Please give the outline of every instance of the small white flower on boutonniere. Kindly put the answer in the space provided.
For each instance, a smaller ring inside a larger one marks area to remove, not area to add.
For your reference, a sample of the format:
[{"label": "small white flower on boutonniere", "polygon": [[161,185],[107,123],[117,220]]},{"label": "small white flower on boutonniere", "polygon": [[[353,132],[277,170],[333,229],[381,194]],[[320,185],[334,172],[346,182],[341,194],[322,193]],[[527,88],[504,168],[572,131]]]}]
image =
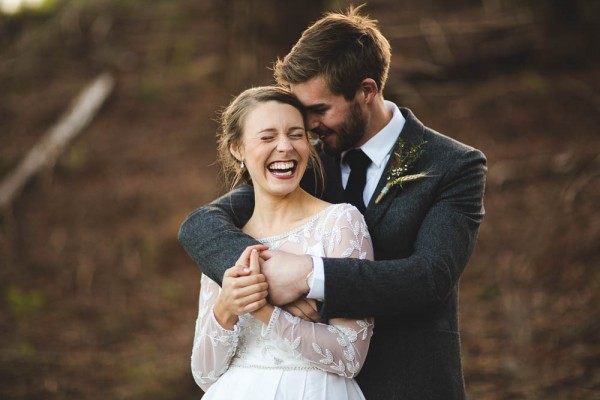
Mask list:
[{"label": "small white flower on boutonniere", "polygon": [[394,159],[390,167],[387,178],[387,184],[381,191],[375,201],[375,204],[378,204],[393,186],[398,186],[402,189],[404,185],[408,182],[414,181],[428,176],[428,172],[424,172],[413,174],[406,174],[414,165],[423,153],[424,151],[424,145],[428,142],[424,141],[413,145],[405,152],[405,144],[403,140],[399,138],[398,143],[398,147],[393,155]]}]

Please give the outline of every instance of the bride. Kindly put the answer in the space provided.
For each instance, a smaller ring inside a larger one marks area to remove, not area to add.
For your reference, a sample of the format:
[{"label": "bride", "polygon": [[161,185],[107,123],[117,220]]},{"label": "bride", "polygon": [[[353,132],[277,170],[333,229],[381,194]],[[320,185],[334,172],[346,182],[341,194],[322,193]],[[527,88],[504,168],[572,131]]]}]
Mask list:
[{"label": "bride", "polygon": [[305,125],[306,114],[300,102],[286,89],[275,87],[259,87],[244,91],[230,104],[221,117],[221,130],[219,134],[219,155],[226,173],[235,173],[234,185],[244,181],[253,185],[255,201],[253,214],[242,230],[262,244],[247,248],[234,266],[225,271],[222,287],[202,274],[198,317],[196,322],[191,364],[194,380],[205,392],[204,399],[365,399],[353,378],[359,373],[365,359],[373,331],[373,319],[356,320],[336,318],[323,323],[304,320],[268,303],[266,298],[268,285],[260,270],[260,252],[269,249],[321,257],[340,257],[373,258],[372,243],[363,217],[354,206],[347,204],[329,204],[305,192],[299,185],[308,165],[320,172],[319,159],[309,140]]}]

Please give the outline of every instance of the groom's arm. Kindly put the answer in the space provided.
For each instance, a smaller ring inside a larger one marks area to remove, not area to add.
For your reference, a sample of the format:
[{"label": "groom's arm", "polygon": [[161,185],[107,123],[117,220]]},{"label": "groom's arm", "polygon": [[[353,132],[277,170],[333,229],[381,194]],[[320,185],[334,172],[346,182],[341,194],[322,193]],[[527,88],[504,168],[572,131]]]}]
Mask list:
[{"label": "groom's arm", "polygon": [[209,204],[198,209],[191,213],[180,227],[179,236],[180,243],[195,262],[208,277],[221,285],[225,270],[234,265],[240,255],[247,246],[258,244],[256,240],[242,232],[240,228],[244,226],[252,214],[254,206],[254,194],[251,185],[241,185],[232,191]]},{"label": "groom's arm", "polygon": [[485,158],[481,152],[473,149],[462,156],[440,181],[434,204],[426,213],[417,233],[412,253],[409,257],[389,260],[371,261],[351,259],[324,259],[325,281],[325,299],[321,312],[323,318],[337,317],[380,316],[411,314],[443,303],[455,288],[475,245],[479,227],[484,215],[483,202],[486,168]]},{"label": "groom's arm", "polygon": [[[328,319],[336,317],[357,318],[368,316],[384,316],[414,313],[443,302],[455,287],[474,248],[479,227],[484,215],[483,198],[485,184],[486,160],[481,152],[474,150],[464,154],[438,183],[439,188],[433,205],[424,216],[415,240],[412,254],[406,258],[372,261],[354,259],[324,258],[325,286],[325,298],[321,311],[321,318]],[[310,268],[310,257],[275,253],[263,265],[263,271],[269,282],[277,282],[277,291],[269,287],[270,300],[276,304],[285,303],[308,290],[305,277]],[[382,223],[394,224],[393,220]],[[376,253],[378,243],[374,243]]]},{"label": "groom's arm", "polygon": [[[240,231],[250,218],[254,209],[254,191],[251,185],[243,184],[216,200],[192,212],[182,224],[179,233],[179,241],[189,255],[207,276],[220,285],[226,269],[234,265],[240,255],[247,246],[258,244],[256,240]],[[307,169],[301,181],[301,187],[309,193],[315,195],[322,187],[316,183],[316,176],[312,168]],[[288,301],[296,300],[297,296]]]}]

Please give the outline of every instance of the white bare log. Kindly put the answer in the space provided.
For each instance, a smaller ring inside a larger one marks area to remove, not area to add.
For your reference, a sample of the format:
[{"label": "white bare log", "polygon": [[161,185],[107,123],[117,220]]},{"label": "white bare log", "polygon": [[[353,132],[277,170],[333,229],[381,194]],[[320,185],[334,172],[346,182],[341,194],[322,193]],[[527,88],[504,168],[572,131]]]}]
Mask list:
[{"label": "white bare log", "polygon": [[105,100],[113,90],[115,82],[113,77],[108,73],[103,73],[82,90],[82,91],[74,100],[69,108],[55,125],[49,129],[35,146],[29,152],[13,172],[9,173],[0,186],[0,209],[8,206],[30,178],[43,168],[53,166],[57,159],[61,155],[68,143],[82,131],[94,117]]},{"label": "white bare log", "polygon": [[538,155],[516,160],[502,160],[490,165],[487,177],[487,188],[500,188],[507,184],[522,182],[537,179],[544,176],[557,176],[566,175],[574,171],[579,165],[583,164],[587,157],[586,155],[578,154],[573,151],[564,151],[566,152],[552,155]]}]

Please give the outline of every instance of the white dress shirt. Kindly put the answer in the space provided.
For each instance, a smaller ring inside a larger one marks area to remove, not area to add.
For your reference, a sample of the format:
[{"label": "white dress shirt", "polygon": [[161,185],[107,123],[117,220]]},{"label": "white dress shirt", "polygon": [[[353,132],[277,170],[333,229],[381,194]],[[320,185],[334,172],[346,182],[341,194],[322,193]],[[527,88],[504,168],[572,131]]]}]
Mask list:
[{"label": "white dress shirt", "polygon": [[[367,142],[360,147],[363,151],[372,161],[367,170],[366,182],[363,194],[364,205],[368,205],[382,176],[393,149],[403,128],[405,123],[405,119],[396,104],[385,100],[385,104],[392,113],[392,117],[387,125]],[[324,266],[322,258],[318,257],[312,257],[313,263],[313,271],[309,278],[308,283],[310,290],[307,297],[321,301],[325,299],[325,283]],[[348,165],[340,160],[342,184],[345,189],[350,173],[350,169]],[[341,160],[347,151],[342,153]]]}]

